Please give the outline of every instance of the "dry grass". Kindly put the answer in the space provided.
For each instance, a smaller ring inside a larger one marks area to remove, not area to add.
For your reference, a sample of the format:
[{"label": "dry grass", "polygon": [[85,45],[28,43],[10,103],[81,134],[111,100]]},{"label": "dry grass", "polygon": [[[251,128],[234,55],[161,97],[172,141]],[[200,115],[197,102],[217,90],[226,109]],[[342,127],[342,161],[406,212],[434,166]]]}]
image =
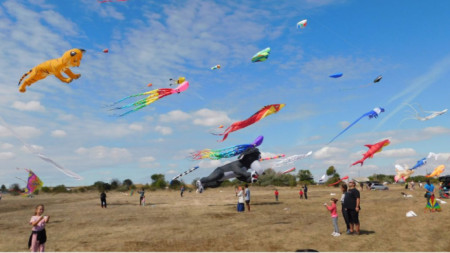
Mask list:
[{"label": "dry grass", "polygon": [[[333,230],[329,213],[321,204],[329,201],[332,191],[339,198],[341,194],[338,188],[311,186],[308,200],[299,200],[298,195],[298,188],[278,188],[280,192],[280,202],[275,202],[272,187],[262,188],[252,187],[252,212],[237,213],[234,188],[207,189],[203,194],[185,192],[185,197],[181,198],[178,191],[160,191],[147,193],[147,207],[138,207],[139,195],[129,196],[116,192],[108,193],[108,209],[100,208],[99,194],[93,193],[63,194],[43,194],[31,199],[20,197],[5,196],[0,202],[0,251],[27,251],[26,246],[31,227],[28,222],[34,211],[34,206],[40,203],[45,204],[45,214],[52,216],[47,228],[48,241],[46,245],[46,251],[226,251],[291,251],[308,248],[325,251],[450,251],[450,217],[449,204],[441,206],[443,211],[439,213],[424,213],[425,200],[423,190],[408,191],[414,198],[403,198],[400,193],[403,189],[398,186],[390,186],[390,191],[361,191],[362,207],[360,217],[362,234],[358,236],[343,235],[335,238],[330,235]],[[339,224],[341,232],[345,232],[345,225],[339,211]],[[405,213],[412,209],[419,217],[406,218]]]}]

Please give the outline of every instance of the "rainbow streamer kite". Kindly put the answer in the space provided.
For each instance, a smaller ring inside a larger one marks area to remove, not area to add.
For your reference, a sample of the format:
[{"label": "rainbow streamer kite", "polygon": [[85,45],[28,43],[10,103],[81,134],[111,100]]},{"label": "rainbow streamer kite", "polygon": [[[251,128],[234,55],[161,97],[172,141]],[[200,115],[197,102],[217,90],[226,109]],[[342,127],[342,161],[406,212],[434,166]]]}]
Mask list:
[{"label": "rainbow streamer kite", "polygon": [[195,152],[191,154],[192,159],[197,160],[205,159],[218,160],[224,158],[228,158],[240,155],[241,154],[247,149],[252,147],[256,147],[262,144],[264,137],[262,136],[258,136],[253,143],[249,144],[236,145],[236,146],[216,150],[206,149]]},{"label": "rainbow streamer kite", "polygon": [[24,169],[29,172],[29,174],[27,182],[27,186],[25,190],[25,193],[28,193],[29,195],[40,189],[43,185],[43,183],[36,174],[31,171],[32,170]]},{"label": "rainbow streamer kite", "polygon": [[224,136],[222,140],[220,141],[222,142],[228,137],[229,133],[242,129],[257,122],[265,117],[278,112],[280,110],[286,105],[284,104],[271,104],[273,105],[269,105],[265,106],[250,117],[246,120],[240,121],[234,123],[226,129],[224,133],[220,134],[216,134],[214,135]]},{"label": "rainbow streamer kite", "polygon": [[113,108],[110,110],[118,110],[132,107],[136,107],[135,108],[119,115],[120,117],[128,114],[132,112],[137,111],[145,107],[159,99],[172,94],[176,93],[180,93],[188,89],[189,85],[189,81],[185,81],[178,86],[178,87],[174,89],[170,88],[163,88],[150,91],[133,95],[128,96],[117,101],[112,104],[111,106],[115,105],[129,98],[145,95],[149,95],[148,97],[126,105],[118,107]]}]

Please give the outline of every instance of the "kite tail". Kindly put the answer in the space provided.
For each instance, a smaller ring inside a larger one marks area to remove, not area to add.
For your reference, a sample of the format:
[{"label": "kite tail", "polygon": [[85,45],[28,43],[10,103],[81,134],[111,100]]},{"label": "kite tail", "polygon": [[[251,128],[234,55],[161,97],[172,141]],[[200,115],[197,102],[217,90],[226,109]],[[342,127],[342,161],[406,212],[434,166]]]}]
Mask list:
[{"label": "kite tail", "polygon": [[341,182],[343,179],[341,179],[336,182],[328,185],[328,186],[332,186],[337,184]]},{"label": "kite tail", "polygon": [[332,142],[338,137],[351,127],[355,124],[360,120],[371,113],[372,111],[364,114],[352,123],[346,128],[342,131],[336,136],[327,144],[330,144]]},{"label": "kite tail", "polygon": [[19,81],[18,85],[19,87],[22,81],[28,74],[32,72],[32,70],[29,70],[28,72],[23,75]]},{"label": "kite tail", "polygon": [[360,163],[362,167],[363,165],[364,159],[360,159],[362,160],[359,160],[352,164],[351,166],[353,166]]}]

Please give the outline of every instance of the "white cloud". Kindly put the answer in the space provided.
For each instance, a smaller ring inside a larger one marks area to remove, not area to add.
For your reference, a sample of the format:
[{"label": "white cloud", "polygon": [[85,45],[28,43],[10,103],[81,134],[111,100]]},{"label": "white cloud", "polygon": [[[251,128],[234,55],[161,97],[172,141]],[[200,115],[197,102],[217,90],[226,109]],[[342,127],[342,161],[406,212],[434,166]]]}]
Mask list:
[{"label": "white cloud", "polygon": [[161,126],[157,126],[153,129],[156,129],[154,130],[162,134],[163,135],[168,135],[172,134],[173,131],[172,130],[170,127]]},{"label": "white cloud", "polygon": [[160,115],[159,120],[162,122],[168,123],[170,122],[185,121],[190,119],[191,117],[191,115],[180,110],[175,110],[166,114]]},{"label": "white cloud", "polygon": [[45,110],[44,106],[41,105],[39,101],[30,101],[26,103],[19,101],[15,101],[12,106],[15,110],[16,109],[23,111],[37,111],[41,112],[45,111]]},{"label": "white cloud", "polygon": [[326,146],[313,153],[313,158],[318,159],[326,159],[330,158],[334,156],[342,155],[344,153],[348,151],[346,150],[341,148],[331,147]]},{"label": "white cloud", "polygon": [[344,129],[350,125],[350,122],[346,121],[343,121],[339,122],[340,127],[343,129]]},{"label": "white cloud", "polygon": [[134,124],[131,124],[128,126],[130,130],[137,131],[142,131],[144,128],[142,124],[132,123]]},{"label": "white cloud", "polygon": [[170,170],[165,173],[171,175],[177,174],[181,174],[180,173],[174,170]]},{"label": "white cloud", "polygon": [[22,146],[21,149],[22,151],[27,153],[38,152],[42,152],[44,149],[44,147],[37,145],[32,145],[34,144],[28,146],[31,147],[32,150],[29,150],[26,146]]},{"label": "white cloud", "polygon": [[155,161],[156,159],[152,156],[148,156],[144,157],[140,158],[139,162],[140,161],[142,163],[150,163]]},{"label": "white cloud", "polygon": [[221,160],[214,160],[204,159],[200,161],[198,166],[202,169],[209,169],[216,168],[225,164],[226,163],[219,161]]},{"label": "white cloud", "polygon": [[15,156],[13,152],[0,152],[0,160],[8,160],[14,158]]},{"label": "white cloud", "polygon": [[64,137],[68,134],[63,130],[55,130],[51,132],[51,135],[54,137]]},{"label": "white cloud", "polygon": [[405,157],[417,155],[417,153],[414,149],[410,148],[403,148],[401,149],[394,149],[384,150],[376,155],[379,157]]},{"label": "white cloud", "polygon": [[194,119],[193,123],[196,125],[209,126],[217,126],[221,124],[226,124],[232,121],[230,119],[225,112],[221,111],[216,111],[204,108],[193,113]]},{"label": "white cloud", "polygon": [[1,149],[10,149],[14,147],[12,144],[8,143],[2,143],[0,146]]},{"label": "white cloud", "polygon": [[112,160],[117,161],[131,158],[131,154],[127,149],[123,148],[110,148],[103,146],[94,146],[96,147],[86,148],[82,147],[78,148],[75,152],[80,155],[82,155],[90,158],[91,159],[97,159]]}]

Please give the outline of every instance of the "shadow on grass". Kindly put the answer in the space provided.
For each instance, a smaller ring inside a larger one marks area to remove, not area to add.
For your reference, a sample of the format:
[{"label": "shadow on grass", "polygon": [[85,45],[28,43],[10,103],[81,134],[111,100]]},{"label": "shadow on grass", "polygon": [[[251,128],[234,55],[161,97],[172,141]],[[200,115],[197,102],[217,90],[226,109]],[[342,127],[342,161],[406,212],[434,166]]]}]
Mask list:
[{"label": "shadow on grass", "polygon": [[251,203],[251,205],[278,205],[284,203],[282,202],[260,202],[256,203]]}]

